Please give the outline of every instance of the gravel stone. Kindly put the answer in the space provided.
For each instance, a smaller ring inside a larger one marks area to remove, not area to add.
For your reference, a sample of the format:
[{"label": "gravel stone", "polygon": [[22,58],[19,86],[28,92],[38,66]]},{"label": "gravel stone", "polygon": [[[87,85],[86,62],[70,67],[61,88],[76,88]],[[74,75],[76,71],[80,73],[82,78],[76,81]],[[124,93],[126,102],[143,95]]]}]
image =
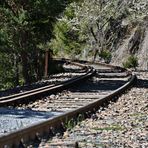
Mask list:
[{"label": "gravel stone", "polygon": [[78,140],[80,147],[87,148],[103,148],[107,147],[114,148],[148,148],[148,73],[144,72],[143,72],[139,74],[138,75],[138,80],[137,85],[127,92],[120,97],[119,98],[117,102],[111,102],[111,104],[107,107],[109,108],[101,108],[97,111],[95,115],[93,115],[89,118],[83,121],[76,126],[70,131],[66,131],[61,139],[51,139],[52,143],[55,140]]},{"label": "gravel stone", "polygon": [[26,110],[20,109],[12,109],[4,108],[0,108],[0,136],[13,131],[24,128],[24,127],[29,126],[33,124],[47,120],[48,118],[52,118],[54,116],[60,115],[60,113],[56,112],[54,112],[34,111],[30,109],[24,109]]}]

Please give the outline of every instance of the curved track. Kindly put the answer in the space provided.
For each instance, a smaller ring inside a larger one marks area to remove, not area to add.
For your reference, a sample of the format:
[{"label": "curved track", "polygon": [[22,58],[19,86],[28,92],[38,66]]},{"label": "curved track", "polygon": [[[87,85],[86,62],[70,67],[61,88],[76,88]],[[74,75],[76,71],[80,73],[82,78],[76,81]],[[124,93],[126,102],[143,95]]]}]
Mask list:
[{"label": "curved track", "polygon": [[[88,66],[86,74],[73,79],[59,86],[55,86],[50,90],[49,88],[48,91],[55,91],[65,89],[71,85],[76,84],[78,85],[72,88],[67,91],[60,94],[58,99],[53,98],[53,99],[46,97],[45,102],[42,102],[42,104],[48,104],[48,109],[52,110],[53,109],[58,112],[62,112],[62,114],[58,116],[48,119],[45,121],[19,130],[5,135],[0,137],[0,147],[8,146],[12,147],[14,144],[16,148],[20,144],[27,142],[27,141],[43,135],[46,133],[52,133],[54,128],[59,128],[63,127],[64,123],[73,118],[77,118],[81,114],[85,115],[92,112],[96,110],[102,105],[107,102],[108,102],[124,92],[127,89],[135,82],[136,76],[132,74],[124,69],[117,67],[109,65],[97,63],[94,64],[86,61],[79,62]],[[95,76],[91,79],[90,79],[85,82],[83,80],[92,77],[90,76]],[[36,108],[34,104],[31,108],[35,107],[38,111],[40,108]],[[43,92],[46,90],[41,90],[41,94]],[[37,91],[37,94],[40,94],[40,91]],[[46,105],[43,105],[44,110]],[[79,81],[79,86],[78,84]]]},{"label": "curved track", "polygon": [[[76,82],[80,79],[89,77],[94,72],[92,68],[86,67],[85,65],[79,64],[75,62],[71,62],[68,60],[62,60],[61,63],[66,63],[64,67],[65,67],[65,73],[63,73],[58,75],[52,76],[51,75],[50,80],[52,79],[52,84],[51,84],[41,87],[27,91],[20,93],[14,94],[7,96],[1,97],[0,100],[0,106],[5,106],[17,104],[16,105],[19,103],[23,103],[32,101],[41,96],[45,96],[50,93],[52,93],[55,91],[62,89],[67,86]],[[73,66],[78,67],[74,69],[68,67],[70,67],[70,63]],[[62,81],[60,80],[61,78],[63,79]],[[67,71],[68,73],[67,75],[66,73]],[[69,66],[66,66],[67,65]]]}]

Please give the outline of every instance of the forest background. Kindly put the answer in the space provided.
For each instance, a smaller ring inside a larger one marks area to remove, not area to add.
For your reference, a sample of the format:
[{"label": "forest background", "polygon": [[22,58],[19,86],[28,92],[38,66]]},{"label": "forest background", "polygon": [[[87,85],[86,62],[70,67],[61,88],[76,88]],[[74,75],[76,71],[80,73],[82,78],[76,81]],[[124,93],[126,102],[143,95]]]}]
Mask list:
[{"label": "forest background", "polygon": [[[0,2],[0,80],[0,90],[2,90],[35,82],[44,78],[45,53],[49,50],[53,55],[55,57],[90,60],[95,62],[95,60],[122,66],[129,68],[133,67],[134,68],[141,67],[146,70],[148,66],[148,45],[146,41],[148,40],[148,32],[147,28],[148,24],[148,0],[35,0],[4,0]],[[53,72],[50,69],[50,61],[49,64],[49,72]]]}]

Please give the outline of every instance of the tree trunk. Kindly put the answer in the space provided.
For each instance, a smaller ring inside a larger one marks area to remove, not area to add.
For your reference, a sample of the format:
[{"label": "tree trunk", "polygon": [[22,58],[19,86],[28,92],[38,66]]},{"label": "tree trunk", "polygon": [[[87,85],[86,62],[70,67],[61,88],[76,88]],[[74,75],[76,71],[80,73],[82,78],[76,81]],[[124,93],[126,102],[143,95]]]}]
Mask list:
[{"label": "tree trunk", "polygon": [[31,83],[30,77],[29,74],[29,68],[28,59],[27,52],[23,51],[21,52],[22,66],[22,71],[25,82],[27,84]]},{"label": "tree trunk", "polygon": [[49,56],[49,52],[50,51],[46,50],[45,55],[45,75],[44,75],[46,79],[48,76],[48,64]]},{"label": "tree trunk", "polygon": [[93,62],[95,62],[97,55],[99,51],[96,49],[94,55]]},{"label": "tree trunk", "polygon": [[41,80],[44,74],[44,57],[43,59],[44,55],[40,50],[38,57],[38,79]]},{"label": "tree trunk", "polygon": [[15,86],[18,86],[19,84],[19,72],[18,59],[18,55],[16,54],[14,54],[14,62],[15,76]]}]

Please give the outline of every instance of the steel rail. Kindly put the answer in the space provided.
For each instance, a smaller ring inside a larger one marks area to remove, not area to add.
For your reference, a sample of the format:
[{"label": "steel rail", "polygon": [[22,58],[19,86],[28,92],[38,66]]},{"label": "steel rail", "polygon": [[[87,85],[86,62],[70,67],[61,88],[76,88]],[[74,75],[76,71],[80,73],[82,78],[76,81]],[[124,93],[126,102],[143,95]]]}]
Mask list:
[{"label": "steel rail", "polygon": [[90,67],[83,65],[85,64],[74,63],[76,62],[71,62],[67,60],[66,62],[73,63],[71,64],[76,65],[85,69],[86,69],[86,73],[79,76],[74,77],[69,80],[67,80],[63,82],[50,86],[52,85],[50,85],[35,89],[21,93],[8,96],[0,98],[0,106],[7,106],[12,104],[14,105],[18,103],[18,102],[20,103],[24,103],[30,101],[34,101],[35,99],[35,98],[47,95],[53,93],[57,91],[59,91],[66,87],[70,86],[71,84],[76,83],[76,82],[87,78],[88,77],[89,77],[95,73],[95,71]]},{"label": "steel rail", "polygon": [[[54,85],[50,85],[44,86],[39,88],[24,92],[11,95],[3,97],[0,98],[0,106],[7,106],[12,104],[14,105],[18,103],[25,103],[29,101],[34,101],[37,96],[43,96],[47,95],[51,93],[53,93],[58,90],[62,90],[63,86],[69,86],[72,82],[73,84],[73,80],[79,81],[79,77],[81,79],[81,75],[76,77],[71,79]],[[93,62],[86,61],[82,61],[66,59],[54,59],[52,60],[57,61],[61,63],[65,63],[75,65],[83,68],[86,69],[86,74],[89,73],[89,67],[84,65],[84,64],[89,63],[93,64],[95,63],[91,63]],[[96,62],[95,64],[111,68],[113,70],[119,69],[124,69],[122,68],[107,64]],[[82,77],[85,76],[85,74],[82,76]]]},{"label": "steel rail", "polygon": [[[96,73],[97,77],[102,78],[100,77],[107,78],[124,78],[130,75],[132,74],[128,72],[127,72],[121,75],[121,72],[120,74],[118,73],[111,74],[110,72],[110,74],[100,73],[97,71]],[[120,75],[117,75],[118,74]]]},{"label": "steel rail", "polygon": [[[108,67],[110,69],[97,69],[96,71],[97,75],[101,77],[99,74],[104,73],[119,73],[123,72],[121,73],[125,72],[125,75],[120,76],[116,76],[119,77],[123,78],[128,76],[132,74],[132,71],[130,71],[125,68],[118,66],[112,65],[105,63],[98,62],[94,62],[82,60],[72,60],[70,61],[76,62],[83,64],[89,64],[89,66],[93,65],[97,65],[100,66],[100,65],[104,67]],[[64,61],[69,61],[71,60],[69,59],[62,59]],[[109,76],[106,78],[112,78],[115,76]],[[62,60],[60,59],[53,59],[59,61]],[[102,75],[102,77],[106,77],[106,75]]]},{"label": "steel rail", "polygon": [[37,99],[35,98],[40,98],[46,95],[48,95],[55,92],[60,91],[73,84],[78,83],[76,82],[81,81],[90,77],[95,73],[95,70],[91,68],[92,69],[89,69],[87,73],[83,75],[79,76],[75,78],[73,78],[57,85],[44,89],[39,90],[31,93],[27,93],[27,94],[12,98],[5,100],[0,101],[0,106],[7,106],[12,104],[15,105],[15,104],[17,105],[19,103],[25,103],[29,101],[33,101]]},{"label": "steel rail", "polygon": [[46,86],[41,87],[34,89],[24,92],[11,95],[3,97],[0,98],[0,102],[3,101],[16,97],[23,96],[21,95],[26,95],[32,93],[46,89],[56,86],[60,84],[62,84],[70,80],[66,80],[66,81],[58,83],[59,84],[50,84]]},{"label": "steel rail", "polygon": [[[112,65],[105,63],[94,61],[96,62],[91,61],[81,60],[77,60],[65,59],[63,58],[62,60],[65,61],[70,61],[77,62],[83,64],[89,64],[96,65],[94,64],[98,65],[102,65],[101,66],[112,68],[111,69],[116,71],[117,70],[122,72],[127,71],[127,69],[119,66]],[[58,58],[60,59],[57,58],[53,59],[59,61],[62,59]]]},{"label": "steel rail", "polygon": [[[52,84],[38,88],[34,89],[28,91],[15,94],[10,95],[8,96],[0,97],[0,101],[6,100],[9,99],[16,97],[17,97],[28,94],[34,92],[39,91],[43,89],[46,89],[57,85],[59,84],[51,85]],[[87,67],[81,64],[77,65],[79,64],[73,63],[73,65],[76,65],[83,68],[85,67]],[[68,60],[66,61],[62,61],[63,62],[69,62],[70,63]],[[62,81],[60,84],[63,83]],[[86,68],[85,72],[87,70]],[[61,62],[61,61],[60,61],[60,62]]]},{"label": "steel rail", "polygon": [[[61,126],[70,119],[78,117],[78,115],[82,114],[86,114],[88,112],[93,112],[97,110],[100,106],[101,105],[113,99],[117,99],[115,98],[120,95],[126,90],[133,85],[136,81],[136,75],[131,75],[129,81],[125,84],[107,96],[97,100],[83,107],[81,107],[75,110],[73,110],[58,116],[47,120],[43,122],[27,127],[5,135],[0,137],[0,148],[9,147],[19,147],[17,146],[21,143],[19,142],[27,142],[27,141],[35,139],[36,136],[37,138],[39,134],[41,136],[44,135],[45,133],[49,133],[51,132],[53,128],[57,128]],[[91,68],[91,73],[88,73],[85,77],[86,78],[91,76],[93,72],[96,72],[92,69]],[[80,77],[79,80],[82,78],[84,79],[84,77]],[[77,82],[77,81],[78,80],[74,81]],[[71,82],[70,84],[72,84]]]}]

